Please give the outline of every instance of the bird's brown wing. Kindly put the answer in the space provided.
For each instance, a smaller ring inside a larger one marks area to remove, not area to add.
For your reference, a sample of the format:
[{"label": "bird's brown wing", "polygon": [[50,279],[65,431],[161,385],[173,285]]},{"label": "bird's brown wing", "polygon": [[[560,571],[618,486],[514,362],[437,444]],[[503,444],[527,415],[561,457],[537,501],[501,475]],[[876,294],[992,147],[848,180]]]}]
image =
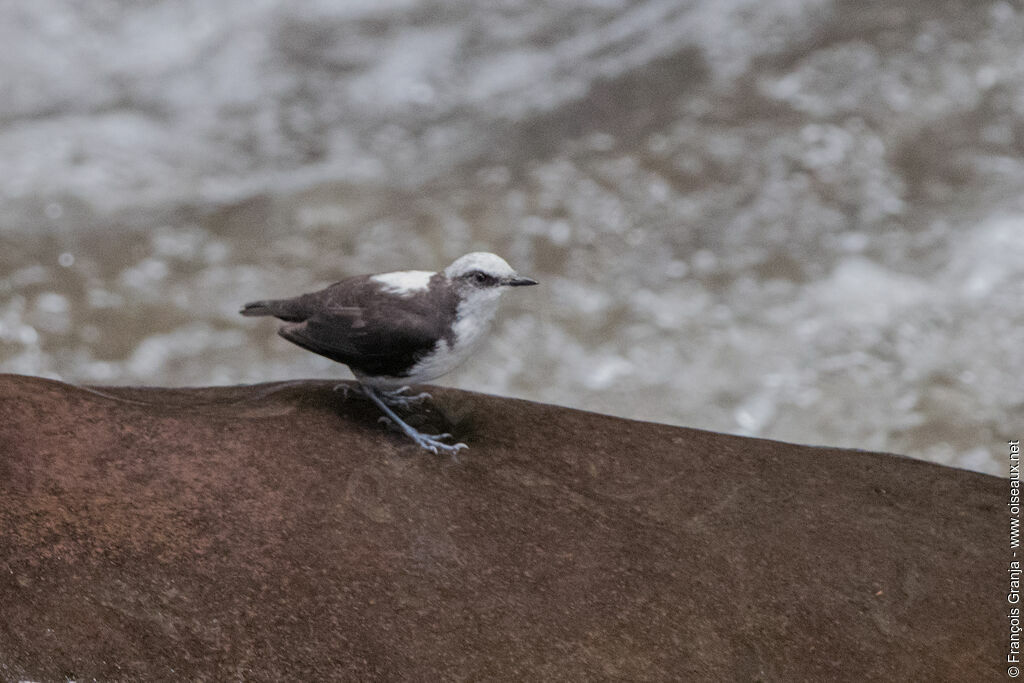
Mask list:
[{"label": "bird's brown wing", "polygon": [[448,334],[447,321],[424,300],[414,297],[381,297],[377,284],[364,281],[343,281],[324,290],[297,298],[289,310],[302,314],[302,319],[282,326],[278,333],[284,338],[306,349],[345,364],[358,371],[371,376],[400,376],[435,347],[438,340]]}]

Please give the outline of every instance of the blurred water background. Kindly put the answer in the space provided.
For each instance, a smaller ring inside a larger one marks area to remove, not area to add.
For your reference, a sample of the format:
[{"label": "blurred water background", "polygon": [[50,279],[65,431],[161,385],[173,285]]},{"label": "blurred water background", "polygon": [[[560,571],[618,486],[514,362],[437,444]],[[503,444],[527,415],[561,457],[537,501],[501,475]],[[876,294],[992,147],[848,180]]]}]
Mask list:
[{"label": "blurred water background", "polygon": [[771,0],[359,1],[37,0],[0,7],[0,370],[94,384],[198,385],[349,376],[344,368],[277,339],[272,323],[238,317],[239,304],[255,298],[299,294],[351,274],[406,268],[438,269],[468,250],[494,250],[543,285],[509,295],[492,343],[445,384],[645,419],[798,442],[878,449],[1005,475],[1003,439],[1021,436],[1024,382],[1024,15],[1008,2]]}]

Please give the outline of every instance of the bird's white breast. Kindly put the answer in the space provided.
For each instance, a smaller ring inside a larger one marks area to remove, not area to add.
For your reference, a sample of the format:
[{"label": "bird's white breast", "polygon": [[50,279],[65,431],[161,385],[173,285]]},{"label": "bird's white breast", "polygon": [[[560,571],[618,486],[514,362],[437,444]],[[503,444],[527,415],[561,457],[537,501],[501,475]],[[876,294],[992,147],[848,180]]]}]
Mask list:
[{"label": "bird's white breast", "polygon": [[500,296],[500,290],[486,290],[479,292],[475,292],[459,303],[453,328],[454,341],[450,344],[445,339],[439,342],[436,349],[422,358],[410,371],[405,383],[415,383],[433,380],[451,371],[460,365],[472,355],[486,337],[498,307]]}]

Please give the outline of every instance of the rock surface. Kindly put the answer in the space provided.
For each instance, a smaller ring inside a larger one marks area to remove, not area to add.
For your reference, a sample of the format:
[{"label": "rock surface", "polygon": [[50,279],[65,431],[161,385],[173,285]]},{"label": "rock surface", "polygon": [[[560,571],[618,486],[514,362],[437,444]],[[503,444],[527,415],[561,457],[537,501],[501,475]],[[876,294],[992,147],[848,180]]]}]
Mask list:
[{"label": "rock surface", "polygon": [[423,453],[377,424],[373,406],[312,381],[226,388],[80,388],[36,378],[0,375],[0,678],[8,680],[570,680],[974,680],[1004,674],[1004,482],[995,478],[883,454],[807,447],[619,419],[557,407],[450,390],[436,390],[426,427],[448,426],[472,447],[456,461]]}]

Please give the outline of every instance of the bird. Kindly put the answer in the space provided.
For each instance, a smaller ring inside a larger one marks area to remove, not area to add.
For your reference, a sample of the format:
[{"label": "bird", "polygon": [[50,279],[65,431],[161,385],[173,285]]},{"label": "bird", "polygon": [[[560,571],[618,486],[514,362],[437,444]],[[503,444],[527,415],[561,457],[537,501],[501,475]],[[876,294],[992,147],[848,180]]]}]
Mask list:
[{"label": "bird", "polygon": [[422,434],[398,416],[393,407],[409,407],[431,397],[426,393],[407,395],[410,386],[434,380],[458,367],[474,353],[488,334],[501,297],[508,288],[537,285],[537,280],[519,275],[504,259],[490,252],[473,252],[459,257],[441,272],[412,270],[353,276],[334,283],[323,289],[291,298],[256,301],[245,304],[239,313],[244,316],[271,316],[283,321],[277,334],[298,346],[348,366],[358,382],[358,390],[376,404],[386,417],[424,450],[456,454],[466,443],[447,444],[450,434]]}]

